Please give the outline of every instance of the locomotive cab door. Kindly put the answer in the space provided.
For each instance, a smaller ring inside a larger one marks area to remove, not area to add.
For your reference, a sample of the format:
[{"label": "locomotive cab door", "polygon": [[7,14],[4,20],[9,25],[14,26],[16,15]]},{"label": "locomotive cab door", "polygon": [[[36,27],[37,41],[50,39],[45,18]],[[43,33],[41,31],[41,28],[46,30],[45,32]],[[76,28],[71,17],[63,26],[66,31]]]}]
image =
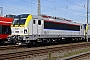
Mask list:
[{"label": "locomotive cab door", "polygon": [[32,25],[33,29],[32,27],[32,33],[33,35],[37,35],[38,31],[37,29],[38,27],[38,23],[37,25],[38,20],[36,19],[34,19],[33,22],[33,27]]},{"label": "locomotive cab door", "polygon": [[43,20],[38,20],[38,35],[42,35],[43,33],[43,22],[44,24]]},{"label": "locomotive cab door", "polygon": [[80,27],[80,35],[83,36],[84,34],[84,28],[82,24]]},{"label": "locomotive cab door", "polygon": [[32,31],[33,33],[31,34],[36,35],[42,35],[43,33],[43,22],[44,24],[43,20],[34,19],[33,21],[33,25],[32,28],[33,26]]}]

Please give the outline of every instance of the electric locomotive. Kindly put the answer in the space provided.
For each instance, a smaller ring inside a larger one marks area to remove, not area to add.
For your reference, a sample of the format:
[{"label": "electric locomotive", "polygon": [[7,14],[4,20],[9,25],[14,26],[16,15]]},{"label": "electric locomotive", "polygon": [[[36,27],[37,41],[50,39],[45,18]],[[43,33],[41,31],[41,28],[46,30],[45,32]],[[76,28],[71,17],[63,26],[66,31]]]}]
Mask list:
[{"label": "electric locomotive", "polygon": [[70,20],[68,20],[64,18],[59,17],[55,17],[44,15],[39,16],[30,14],[22,14],[20,15],[16,15],[14,18],[13,22],[11,26],[12,34],[9,36],[8,37],[9,41],[13,41],[17,43],[21,43],[19,44],[24,43],[26,44],[31,43],[35,44],[40,43],[48,43],[59,42],[63,41],[64,42],[68,41],[69,43],[71,40],[74,41],[83,40],[84,38],[84,28],[83,24],[73,22]]}]

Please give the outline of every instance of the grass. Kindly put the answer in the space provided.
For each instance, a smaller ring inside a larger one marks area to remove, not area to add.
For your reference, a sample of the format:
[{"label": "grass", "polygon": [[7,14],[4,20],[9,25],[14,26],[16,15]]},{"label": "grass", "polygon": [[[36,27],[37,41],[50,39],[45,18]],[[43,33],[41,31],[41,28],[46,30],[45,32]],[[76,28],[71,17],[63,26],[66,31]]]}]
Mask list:
[{"label": "grass", "polygon": [[[44,60],[56,60],[58,58],[62,58],[69,57],[75,55],[86,52],[90,51],[90,48],[86,48],[88,49],[83,49],[75,52],[71,52],[66,54],[63,56],[55,57],[51,57],[51,59],[48,59],[48,58]],[[50,57],[50,56],[49,55],[49,57]]]},{"label": "grass", "polygon": [[66,53],[63,57],[62,55],[61,58],[67,57],[75,55],[86,52],[90,51],[90,48],[85,49],[74,52],[71,52],[67,54]]}]

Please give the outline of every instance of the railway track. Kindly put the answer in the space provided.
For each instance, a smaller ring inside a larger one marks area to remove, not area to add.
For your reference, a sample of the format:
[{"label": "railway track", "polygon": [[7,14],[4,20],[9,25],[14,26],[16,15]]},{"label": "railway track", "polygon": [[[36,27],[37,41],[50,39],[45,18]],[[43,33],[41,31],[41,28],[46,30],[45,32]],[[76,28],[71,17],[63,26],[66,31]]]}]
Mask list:
[{"label": "railway track", "polygon": [[21,48],[22,47],[23,48],[24,47],[25,49],[25,46],[15,45],[8,45],[6,46],[0,46],[0,51],[8,50]]},{"label": "railway track", "polygon": [[[24,47],[26,48],[23,47],[19,49],[18,47],[18,49],[14,49],[6,51],[0,51],[0,60],[10,59],[8,60],[12,59],[15,60],[19,59],[30,58],[33,56],[38,56],[47,55],[49,51],[50,52],[53,53],[59,51],[65,51],[72,50],[78,48],[86,47],[86,49],[89,45],[90,47],[90,43],[76,43],[74,44],[70,44],[60,45],[50,46],[36,47],[38,48],[34,47],[32,48],[28,48]],[[8,48],[7,47],[7,49],[8,49]]]}]

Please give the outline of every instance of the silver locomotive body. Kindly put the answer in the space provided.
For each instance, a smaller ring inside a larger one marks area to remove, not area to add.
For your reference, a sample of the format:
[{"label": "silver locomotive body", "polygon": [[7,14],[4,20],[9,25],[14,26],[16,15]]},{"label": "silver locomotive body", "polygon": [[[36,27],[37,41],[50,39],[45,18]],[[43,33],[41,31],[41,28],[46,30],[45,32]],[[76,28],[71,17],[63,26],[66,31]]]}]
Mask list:
[{"label": "silver locomotive body", "polygon": [[17,39],[14,39],[18,41],[16,42],[25,43],[34,43],[38,42],[36,43],[48,42],[46,43],[51,42],[55,42],[61,40],[66,39],[70,40],[68,39],[77,40],[81,40],[85,38],[84,31],[85,30],[83,24],[75,23],[69,20],[63,19],[65,18],[54,17],[43,15],[40,16],[28,14],[20,14],[22,15],[17,15],[12,24],[11,27],[12,32],[11,36],[17,36]]}]

